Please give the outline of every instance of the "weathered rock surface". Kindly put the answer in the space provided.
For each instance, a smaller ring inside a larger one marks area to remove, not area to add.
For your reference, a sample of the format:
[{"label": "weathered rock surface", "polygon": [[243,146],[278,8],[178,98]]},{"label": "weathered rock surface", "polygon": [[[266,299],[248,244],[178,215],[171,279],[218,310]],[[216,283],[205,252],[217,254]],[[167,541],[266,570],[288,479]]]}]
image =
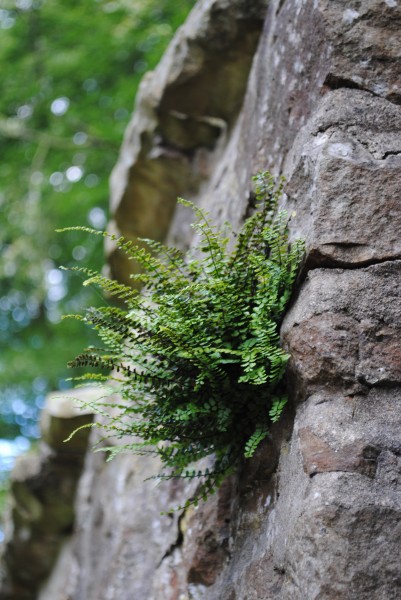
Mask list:
[{"label": "weathered rock surface", "polygon": [[[329,388],[335,386],[343,389],[345,393],[363,393],[373,386],[395,386],[401,384],[401,357],[398,343],[401,338],[401,299],[400,295],[401,261],[391,261],[356,270],[318,269],[310,272],[295,305],[285,319],[284,338],[293,354],[290,367],[296,374],[297,384],[307,389],[309,394],[323,387]],[[346,389],[349,381],[351,389]],[[351,386],[357,382],[356,389]]]},{"label": "weathered rock surface", "polygon": [[[126,455],[107,465],[99,455],[88,457],[78,496],[75,535],[39,600],[395,600],[401,597],[401,411],[400,296],[401,48],[399,41],[401,3],[396,0],[275,0],[264,2],[202,0],[154,73],[145,78],[112,180],[112,206],[117,230],[128,236],[167,237],[185,247],[191,242],[185,215],[174,209],[175,195],[190,197],[207,209],[218,224],[228,220],[236,227],[250,210],[251,176],[260,168],[287,176],[285,205],[297,214],[290,221],[291,236],[304,236],[308,246],[302,276],[281,333],[292,356],[287,374],[291,401],[281,422],[273,427],[271,439],[204,506],[176,513],[173,518],[159,516],[159,512],[193,491],[166,484],[156,488],[142,481],[159,467]],[[125,281],[128,275],[127,265],[112,248],[110,257],[112,272]],[[265,27],[256,50],[262,19]]]},{"label": "weathered rock surface", "polygon": [[301,129],[287,158],[285,168],[289,178],[287,192],[289,197],[288,208],[297,211],[297,233],[308,241],[310,266],[323,265],[362,265],[401,257],[401,243],[399,233],[401,229],[401,218],[399,189],[401,173],[401,107],[362,91],[343,89],[324,96],[313,116],[305,127]]},{"label": "weathered rock surface", "polygon": [[75,515],[74,504],[78,481],[81,474],[88,441],[88,429],[83,429],[74,436],[69,444],[63,442],[76,429],[92,422],[93,416],[90,411],[78,407],[74,400],[75,396],[80,395],[83,402],[93,399],[93,393],[88,390],[84,392],[66,392],[49,395],[42,414],[41,431],[42,438],[38,449],[20,457],[12,473],[9,507],[8,528],[2,552],[0,575],[0,600],[36,600],[40,585],[47,579],[54,565],[61,547],[71,535]]},{"label": "weathered rock surface", "polygon": [[[150,231],[153,239],[164,240],[168,232],[178,196],[191,197],[210,173],[218,140],[227,136],[240,110],[252,61],[264,19],[266,0],[259,0],[251,3],[246,0],[211,0],[197,4],[185,24],[178,32],[157,69],[147,74],[143,80],[136,101],[136,110],[127,130],[120,157],[111,177],[111,205],[114,221],[111,227],[127,238],[149,237]],[[120,280],[126,281],[134,265],[110,245],[108,250],[111,273]]]},{"label": "weathered rock surface", "polygon": [[[70,589],[71,597],[92,600],[103,598],[129,600],[149,597],[153,576],[158,567],[174,546],[179,533],[178,526],[179,515],[163,516],[161,512],[186,500],[187,489],[183,494],[183,486],[159,486],[155,480],[144,481],[160,472],[160,465],[152,459],[134,460],[126,455],[115,459],[111,470],[101,454],[89,454],[77,499],[77,515],[78,527],[76,534],[80,540],[62,574]],[[65,592],[64,586],[51,596],[43,589],[41,598],[63,599]],[[138,544],[131,544],[134,538],[143,540]]]},{"label": "weathered rock surface", "polygon": [[[293,308],[288,315],[283,326],[283,334],[292,354],[291,369],[300,399],[305,399],[298,409],[290,450],[294,460],[296,453],[309,480],[304,486],[301,511],[289,534],[285,550],[286,576],[281,598],[397,598],[401,593],[399,565],[393,557],[399,542],[401,499],[400,450],[401,446],[399,401],[401,397],[400,382],[400,357],[393,340],[401,338],[400,260],[355,270],[323,269],[311,271]],[[282,499],[298,491],[288,479],[276,507],[279,514]],[[347,365],[343,359],[347,354],[350,358]],[[387,354],[387,340],[391,347]],[[287,518],[283,515],[283,528]]]}]

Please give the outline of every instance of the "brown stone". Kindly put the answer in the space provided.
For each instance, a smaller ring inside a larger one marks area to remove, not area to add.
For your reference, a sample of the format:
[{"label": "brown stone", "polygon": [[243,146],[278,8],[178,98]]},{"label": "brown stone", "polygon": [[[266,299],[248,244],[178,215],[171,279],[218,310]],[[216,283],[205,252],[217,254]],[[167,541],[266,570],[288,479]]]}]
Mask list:
[{"label": "brown stone", "polygon": [[332,43],[330,69],[325,82],[328,87],[345,87],[365,89],[376,95],[400,104],[401,94],[401,75],[400,52],[397,35],[401,25],[401,7],[395,0],[366,0],[362,2],[341,0],[326,0],[319,3],[326,30]]},{"label": "brown stone", "polygon": [[300,445],[303,461],[303,466],[305,471],[310,477],[320,473],[337,471],[344,472],[357,472],[372,477],[375,475],[379,450],[372,447],[366,447],[360,442],[349,444],[339,449],[334,449],[320,437],[316,435],[308,428],[304,428],[299,431],[300,441]]},{"label": "brown stone", "polygon": [[362,265],[401,257],[401,242],[399,234],[401,227],[400,186],[401,164],[401,108],[365,92],[346,90],[339,90],[324,97],[313,117],[300,131],[286,162],[286,169],[289,175],[287,189],[289,211],[296,211],[293,227],[293,235],[302,236],[307,242],[307,266]]},{"label": "brown stone", "polygon": [[223,568],[225,563],[229,557],[229,517],[233,494],[233,482],[232,478],[225,481],[216,497],[201,505],[198,511],[193,512],[189,520],[187,521],[183,547],[183,558],[186,566],[188,584],[201,584],[205,586],[211,586],[216,580]]},{"label": "brown stone", "polygon": [[340,388],[347,394],[362,393],[365,387],[394,385],[400,382],[401,299],[399,288],[401,261],[392,261],[357,270],[317,269],[311,272],[300,293],[297,303],[286,317],[282,334],[291,353],[290,370],[297,379],[297,396],[302,397],[324,387]]},{"label": "brown stone", "polygon": [[297,384],[297,394],[301,393],[305,385],[309,390],[316,389],[322,386],[326,387],[331,385],[342,386],[344,390],[352,390],[355,383],[355,370],[358,360],[358,354],[359,348],[357,322],[351,317],[341,314],[325,314],[315,315],[305,321],[295,324],[286,336],[286,342],[291,349],[292,359],[290,368],[300,374]]}]

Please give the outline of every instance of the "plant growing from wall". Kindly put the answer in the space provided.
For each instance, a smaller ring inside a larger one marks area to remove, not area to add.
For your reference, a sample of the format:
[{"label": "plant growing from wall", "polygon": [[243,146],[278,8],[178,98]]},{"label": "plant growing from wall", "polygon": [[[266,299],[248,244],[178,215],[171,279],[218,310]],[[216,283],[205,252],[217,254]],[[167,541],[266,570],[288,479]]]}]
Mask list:
[{"label": "plant growing from wall", "polygon": [[[121,398],[119,403],[108,400],[93,406],[102,416],[101,426],[110,437],[122,439],[122,443],[108,448],[111,457],[120,452],[153,453],[159,456],[167,471],[161,478],[200,478],[200,485],[194,502],[214,491],[226,476],[233,471],[243,457],[251,457],[262,440],[268,436],[270,424],[279,418],[285,403],[282,380],[289,355],[280,347],[279,326],[288,303],[303,251],[303,241],[288,242],[286,212],[276,212],[282,189],[267,172],[254,177],[258,210],[246,222],[238,235],[233,249],[229,249],[229,239],[210,224],[206,213],[191,203],[183,200],[179,201],[194,211],[196,218],[193,227],[199,240],[195,250],[185,256],[178,250],[150,240],[140,240],[144,247],[106,233],[85,229],[95,234],[109,236],[120,249],[141,265],[143,272],[132,276],[135,283],[143,286],[142,292],[108,279],[97,273],[76,267],[88,277],[85,284],[96,284],[125,303],[126,309],[111,306],[89,309],[81,319],[96,329],[105,348],[89,348],[69,364],[74,367],[96,367],[100,373],[85,374],[81,379],[104,383],[112,379],[118,382]],[[202,470],[192,467],[196,461],[211,454],[215,456],[213,468]]]}]

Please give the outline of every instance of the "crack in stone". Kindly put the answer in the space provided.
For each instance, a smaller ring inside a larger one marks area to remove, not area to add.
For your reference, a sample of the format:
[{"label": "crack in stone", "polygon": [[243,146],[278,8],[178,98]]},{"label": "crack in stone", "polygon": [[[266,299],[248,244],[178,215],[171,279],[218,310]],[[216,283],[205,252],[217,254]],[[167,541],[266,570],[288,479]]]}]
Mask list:
[{"label": "crack in stone", "polygon": [[384,152],[381,156],[377,157],[373,155],[371,150],[370,150],[368,142],[364,140],[364,141],[360,139],[354,134],[354,138],[370,155],[372,159],[372,160],[376,161],[381,160],[385,160],[390,156],[394,156],[401,155],[401,150],[391,150]]},{"label": "crack in stone", "polygon": [[383,154],[382,159],[383,160],[387,158],[389,156],[397,156],[401,155],[401,150],[397,151],[388,151]]},{"label": "crack in stone", "polygon": [[326,77],[323,84],[323,88],[325,87],[331,90],[341,89],[342,88],[353,89],[357,89],[368,93],[375,97],[381,98],[393,104],[397,105],[401,105],[401,95],[394,93],[390,94],[387,96],[382,96],[376,93],[370,89],[363,86],[348,78],[335,75],[333,73],[329,73]]},{"label": "crack in stone", "polygon": [[324,88],[326,85],[329,89],[334,90],[342,88],[363,90],[375,95],[372,91],[364,88],[361,85],[350,79],[332,74],[334,73],[329,73],[326,77],[323,83]]},{"label": "crack in stone", "polygon": [[276,12],[276,16],[278,16],[280,13],[286,1],[287,0],[279,0],[279,1]]},{"label": "crack in stone", "polygon": [[[348,132],[348,130],[354,127],[353,123],[343,125],[339,127],[339,123],[330,123],[325,126],[321,125],[317,127],[317,129],[311,132],[312,137],[316,137],[320,134],[328,132],[332,129],[330,136],[327,141],[330,141],[334,134],[339,131],[341,132],[345,131]],[[370,156],[373,161],[377,161],[386,160],[390,156],[397,156],[401,155],[401,150],[390,150],[385,152],[378,157],[374,156],[366,140],[362,140],[352,131],[352,138],[357,142],[368,152]]]},{"label": "crack in stone", "polygon": [[[355,263],[351,263],[344,261],[327,257],[318,254],[310,255],[305,258],[306,260],[302,274],[302,278],[308,274],[308,272],[319,268],[332,269],[338,268],[346,270],[355,270],[381,264],[388,262],[395,262],[401,259],[401,254],[395,256],[379,258],[375,259],[375,258]],[[345,243],[333,244],[335,243],[329,245],[349,246],[350,247],[364,244],[351,243],[347,244]]]},{"label": "crack in stone", "polygon": [[[390,150],[385,152],[379,156],[374,156],[366,140],[362,140],[352,132],[352,138],[362,146],[369,154],[372,161],[381,161],[385,160],[390,156],[397,156],[401,155],[401,150]],[[324,127],[322,126],[317,129],[317,131],[312,133],[315,138],[320,133],[325,133],[332,129],[333,130],[329,139],[328,138],[328,142],[334,134],[339,131],[338,124],[332,123]],[[347,131],[354,126],[351,124],[343,128],[345,129],[340,128],[340,131]],[[362,244],[349,244],[352,245],[364,245]]]},{"label": "crack in stone", "polygon": [[386,379],[381,379],[374,382],[367,381],[367,374],[362,374],[357,377],[357,381],[363,385],[370,390],[380,388],[384,388],[388,389],[397,388],[400,386],[400,382],[398,381]]},{"label": "crack in stone", "polygon": [[171,544],[162,557],[158,563],[156,568],[158,568],[162,565],[163,561],[174,553],[174,551],[182,546],[184,540],[184,536],[181,528],[181,524],[187,512],[184,510],[178,519],[177,524],[177,536],[174,542],[171,543]]}]

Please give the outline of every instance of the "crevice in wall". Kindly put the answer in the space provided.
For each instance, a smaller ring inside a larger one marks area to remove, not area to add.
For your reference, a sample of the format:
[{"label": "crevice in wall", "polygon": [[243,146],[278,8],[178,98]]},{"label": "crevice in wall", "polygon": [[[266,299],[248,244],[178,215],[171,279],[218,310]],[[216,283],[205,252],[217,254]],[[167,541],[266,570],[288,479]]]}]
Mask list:
[{"label": "crevice in wall", "polygon": [[177,534],[176,538],[166,551],[160,560],[156,568],[160,567],[164,560],[173,555],[176,550],[182,546],[184,539],[184,535],[182,529],[182,523],[187,511],[184,510],[178,518],[177,525]]},{"label": "crevice in wall", "polygon": [[401,94],[393,93],[384,96],[376,93],[372,90],[356,82],[351,79],[330,73],[326,77],[323,84],[322,89],[324,91],[334,90],[342,88],[353,89],[364,91],[369,93],[373,96],[381,98],[386,100],[393,104],[401,105]]},{"label": "crevice in wall", "polygon": [[[308,253],[300,276],[300,280],[303,281],[306,277],[309,271],[322,268],[323,269],[333,269],[356,270],[389,262],[395,262],[401,259],[401,254],[398,254],[375,259],[373,258],[369,260],[361,261],[354,263],[331,258],[323,255],[316,249]],[[333,244],[330,246],[347,246],[352,247],[359,244]]]},{"label": "crevice in wall", "polygon": [[281,11],[286,1],[287,0],[279,0],[276,12],[276,16],[277,14],[278,16]]},{"label": "crevice in wall", "polygon": [[342,88],[352,89],[356,89],[364,91],[374,94],[369,90],[352,80],[329,73],[326,77],[323,84],[323,88],[329,88],[330,90],[334,90]]},{"label": "crevice in wall", "polygon": [[392,156],[399,156],[401,155],[401,151],[387,151],[383,154],[382,159],[383,160],[385,160],[387,157]]},{"label": "crevice in wall", "polygon": [[369,382],[366,375],[362,374],[357,377],[357,381],[367,388],[368,390],[380,388],[384,388],[388,389],[399,388],[400,384],[400,381],[382,378],[376,382]]}]

